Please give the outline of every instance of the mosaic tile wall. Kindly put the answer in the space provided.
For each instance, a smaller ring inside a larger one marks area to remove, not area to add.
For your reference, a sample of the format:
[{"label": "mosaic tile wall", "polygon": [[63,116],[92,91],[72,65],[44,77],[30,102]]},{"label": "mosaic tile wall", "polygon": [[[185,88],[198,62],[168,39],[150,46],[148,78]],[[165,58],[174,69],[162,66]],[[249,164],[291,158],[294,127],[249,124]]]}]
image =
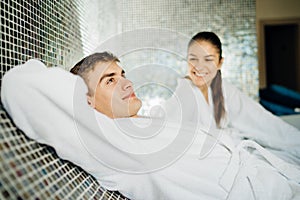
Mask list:
[{"label": "mosaic tile wall", "polygon": [[[122,2],[121,10],[122,16],[122,32],[132,31],[139,29],[152,27],[154,28],[175,31],[173,43],[177,43],[179,37],[187,42],[193,35],[200,31],[213,31],[219,36],[223,44],[223,55],[225,59],[222,70],[223,77],[249,95],[253,98],[257,100],[258,96],[258,65],[257,56],[256,25],[255,0],[213,0],[209,1],[203,0],[178,0],[166,1],[154,0],[150,1],[142,0],[127,0]],[[121,56],[124,65],[128,72],[145,65],[150,66],[151,64],[164,66],[163,68],[171,67],[176,72],[176,76],[184,76],[186,68],[186,43],[181,47],[183,53],[179,56],[171,53],[166,49],[152,50],[150,54],[148,49],[136,49],[126,54]],[[156,87],[159,96],[164,98],[172,93],[159,86],[149,85],[142,88],[136,92],[142,99],[146,101],[146,107],[153,103],[147,103]],[[142,36],[133,38],[138,45],[149,39],[155,42],[155,38]],[[152,73],[152,77],[149,73],[145,82],[157,79],[157,73]],[[167,79],[172,81],[167,85],[170,90],[174,90],[175,84],[171,77]],[[132,76],[135,82],[139,82],[140,77]],[[149,94],[145,96],[147,89],[149,90]],[[164,42],[170,42],[168,39]]]},{"label": "mosaic tile wall", "polygon": [[117,34],[121,31],[120,25],[121,25],[119,6],[121,1],[117,0],[82,0],[83,4],[83,9],[85,13],[82,17],[83,24],[81,25],[84,33],[82,36],[82,40],[84,48],[84,55],[88,55],[100,45],[107,40]]},{"label": "mosaic tile wall", "polygon": [[[222,71],[224,77],[256,100],[258,96],[258,74],[255,14],[255,0],[214,0],[210,1],[200,0],[180,0],[164,1],[128,0],[124,1],[110,0],[103,0],[99,1],[93,0],[58,1],[50,0],[41,1],[35,0],[24,1],[14,0],[2,0],[1,5],[1,58],[0,78],[8,69],[33,57],[41,59],[49,66],[61,66],[68,69],[83,56],[88,54],[101,45],[121,34],[134,32],[146,28],[154,28],[153,34],[149,31],[139,35],[134,34],[127,40],[115,45],[120,46],[125,46],[133,42],[138,46],[146,41],[153,42],[146,47],[132,48],[128,51],[118,55],[121,59],[128,76],[138,87],[137,94],[145,102],[141,112],[145,114],[145,110],[169,97],[176,86],[176,79],[185,75],[186,71],[186,46],[189,39],[197,32],[206,30],[213,31],[219,35],[223,44],[223,55],[225,59]],[[162,30],[162,34],[169,31],[169,35],[165,34],[164,39],[158,38],[160,34],[158,30]],[[141,68],[144,70],[139,74],[134,73]],[[163,48],[153,48],[161,45]],[[155,85],[150,82],[160,82]],[[144,75],[146,73],[147,77],[143,79]]]},{"label": "mosaic tile wall", "polygon": [[6,71],[11,68],[26,61],[31,58],[36,58],[41,60],[48,66],[62,66],[67,69],[76,62],[79,58],[83,56],[83,50],[88,47],[84,46],[82,42],[82,35],[84,35],[84,23],[80,18],[84,13],[84,7],[82,2],[78,0],[67,0],[63,1],[45,0],[28,0],[24,1],[16,0],[1,0],[0,4],[1,10],[1,35],[0,58],[1,66],[0,70],[1,78]]}]

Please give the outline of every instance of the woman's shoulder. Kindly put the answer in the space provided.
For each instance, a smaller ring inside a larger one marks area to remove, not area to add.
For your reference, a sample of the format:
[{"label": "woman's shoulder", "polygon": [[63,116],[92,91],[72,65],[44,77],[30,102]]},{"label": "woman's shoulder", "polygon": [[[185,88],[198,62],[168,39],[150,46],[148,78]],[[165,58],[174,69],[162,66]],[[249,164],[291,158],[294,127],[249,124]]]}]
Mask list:
[{"label": "woman's shoulder", "polygon": [[232,99],[232,98],[235,99],[241,96],[242,94],[242,93],[238,88],[237,86],[236,86],[231,82],[227,80],[223,79],[222,81],[222,85],[224,97],[228,100],[229,99],[233,100]]},{"label": "woman's shoulder", "polygon": [[183,85],[192,85],[192,83],[190,79],[185,77],[181,77],[177,79],[177,84],[178,86]]},{"label": "woman's shoulder", "polygon": [[187,78],[183,77],[184,78],[179,78],[177,79],[177,83],[176,90],[181,89],[193,88],[195,87],[191,80]]},{"label": "woman's shoulder", "polygon": [[223,77],[222,82],[223,87],[228,88],[237,88],[232,84],[234,83],[231,83],[228,79],[224,79]]},{"label": "woman's shoulder", "polygon": [[234,92],[239,91],[239,90],[234,84],[229,81],[225,79],[222,79],[222,83],[223,91],[226,92]]},{"label": "woman's shoulder", "polygon": [[179,78],[177,81],[177,85],[174,91],[175,94],[181,96],[185,96],[183,97],[188,98],[192,95],[195,94],[197,94],[199,91],[196,86],[192,83],[192,81],[187,78]]}]

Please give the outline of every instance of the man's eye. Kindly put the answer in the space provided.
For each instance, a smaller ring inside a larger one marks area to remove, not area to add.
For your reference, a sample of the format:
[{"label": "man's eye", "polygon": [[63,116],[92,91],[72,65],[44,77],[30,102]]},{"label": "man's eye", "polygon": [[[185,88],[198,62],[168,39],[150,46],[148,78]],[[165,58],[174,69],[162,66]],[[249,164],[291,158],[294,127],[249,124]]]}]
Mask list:
[{"label": "man's eye", "polygon": [[206,61],[210,62],[215,60],[211,59],[205,59],[205,61]]},{"label": "man's eye", "polygon": [[113,78],[109,78],[106,82],[107,86],[108,85],[114,82],[116,80]]},{"label": "man's eye", "polygon": [[189,61],[195,61],[199,59],[196,58],[189,58]]}]

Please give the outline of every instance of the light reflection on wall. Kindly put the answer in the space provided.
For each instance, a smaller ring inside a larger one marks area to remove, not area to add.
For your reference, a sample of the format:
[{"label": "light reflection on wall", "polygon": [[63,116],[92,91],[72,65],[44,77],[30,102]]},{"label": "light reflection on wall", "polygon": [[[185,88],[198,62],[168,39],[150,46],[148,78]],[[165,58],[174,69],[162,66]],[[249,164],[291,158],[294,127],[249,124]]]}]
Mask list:
[{"label": "light reflection on wall", "polygon": [[161,104],[172,95],[177,85],[177,79],[185,76],[186,72],[186,66],[187,64],[185,58],[167,51],[156,49],[144,49],[138,51],[132,52],[121,57],[120,58],[126,70],[127,78],[133,81],[136,94],[142,101],[143,103],[142,109],[140,110],[139,114],[145,116],[149,116],[153,106]]}]

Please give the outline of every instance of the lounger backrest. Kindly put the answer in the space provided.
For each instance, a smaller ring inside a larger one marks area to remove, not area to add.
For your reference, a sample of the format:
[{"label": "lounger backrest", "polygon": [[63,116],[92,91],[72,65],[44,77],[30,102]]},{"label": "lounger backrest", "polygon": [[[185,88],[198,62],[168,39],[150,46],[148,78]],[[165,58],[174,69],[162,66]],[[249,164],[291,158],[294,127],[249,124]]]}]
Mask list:
[{"label": "lounger backrest", "polygon": [[81,168],[68,161],[59,158],[53,148],[44,144],[40,144],[29,138],[20,130],[17,128],[1,104],[0,104],[0,199],[99,199],[103,200],[122,199],[126,199],[120,193],[109,191],[100,186],[94,177],[86,172]]}]

